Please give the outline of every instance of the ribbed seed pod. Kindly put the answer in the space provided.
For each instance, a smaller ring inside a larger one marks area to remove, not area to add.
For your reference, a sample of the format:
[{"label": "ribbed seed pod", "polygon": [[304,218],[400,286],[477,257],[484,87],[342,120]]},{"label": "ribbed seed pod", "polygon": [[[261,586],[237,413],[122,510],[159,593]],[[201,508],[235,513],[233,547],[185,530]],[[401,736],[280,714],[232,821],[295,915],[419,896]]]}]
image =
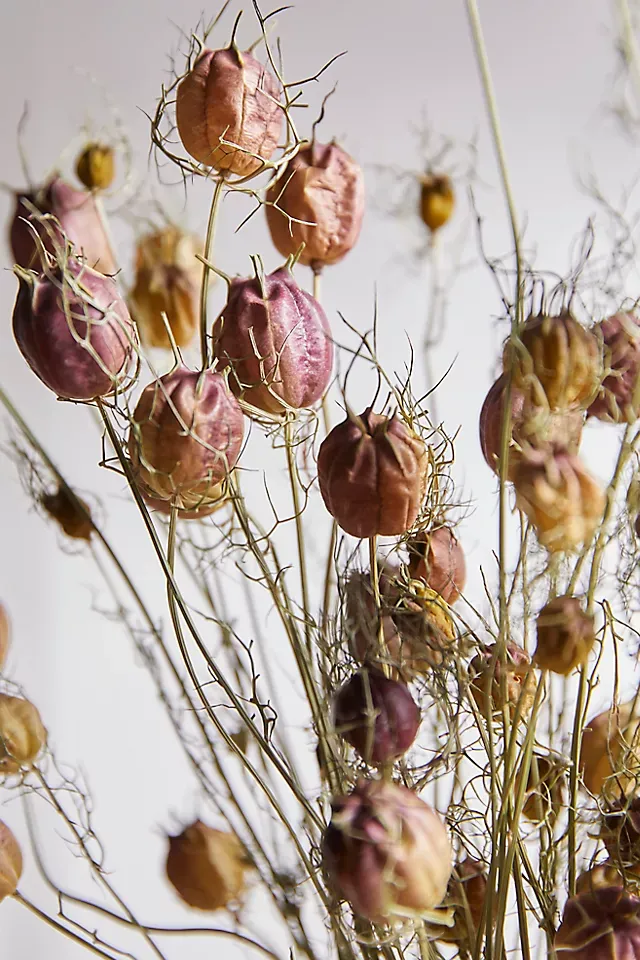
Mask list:
[{"label": "ribbed seed pod", "polygon": [[22,767],[29,766],[35,761],[46,742],[47,734],[37,709],[32,703],[25,699],[0,693],[0,775],[9,775],[18,773]]},{"label": "ribbed seed pod", "polygon": [[333,703],[333,720],[337,733],[352,746],[365,761],[372,764],[384,764],[397,759],[408,751],[415,739],[420,725],[420,710],[405,684],[387,677],[380,671],[372,667],[368,667],[353,675],[336,693]]},{"label": "ribbed seed pod", "polygon": [[15,893],[22,874],[23,860],[21,849],[18,842],[13,833],[5,823],[0,820],[0,902]]},{"label": "ribbed seed pod", "polygon": [[241,899],[246,887],[245,873],[249,864],[244,847],[234,834],[214,829],[198,820],[183,830],[179,836],[169,837],[169,849],[166,862],[166,874],[177,893],[186,904],[196,909],[208,911],[215,911]]},{"label": "ribbed seed pod", "polygon": [[584,784],[590,792],[597,795],[604,792],[611,797],[619,797],[635,780],[636,775],[640,772],[640,704],[634,699],[602,712],[588,722],[583,731],[579,767]]},{"label": "ribbed seed pod", "polygon": [[537,635],[537,645],[533,660],[538,667],[566,676],[579,666],[585,663],[595,642],[595,632],[594,617],[584,611],[581,602],[577,597],[565,595],[553,599],[543,607],[538,615],[536,623]]},{"label": "ribbed seed pod", "polygon": [[592,891],[583,893],[569,899],[565,906],[562,922],[555,936],[554,945],[558,960],[640,960],[640,898],[626,892],[622,886],[614,885],[606,887],[596,886]]},{"label": "ribbed seed pod", "polygon": [[429,530],[420,530],[407,544],[409,555],[409,571],[413,579],[421,579],[449,604],[454,603],[463,591],[466,581],[466,564],[463,548],[450,527],[444,526]]},{"label": "ribbed seed pod", "polygon": [[[536,678],[530,659],[526,651],[510,640],[506,646],[504,663],[497,644],[490,645],[474,657],[469,666],[469,673],[471,680],[470,691],[481,713],[486,714],[488,705],[491,712],[501,712],[506,705],[513,716],[518,709],[520,717],[526,717],[532,708],[535,696]],[[502,677],[504,671],[504,683]]]},{"label": "ribbed seed pod", "polygon": [[474,859],[469,857],[455,865],[442,906],[453,910],[453,926],[430,927],[431,935],[437,940],[448,943],[457,943],[469,948],[474,944],[482,919],[487,890],[487,873],[485,865]]},{"label": "ribbed seed pod", "polygon": [[640,415],[640,391],[638,387],[638,379],[640,372],[640,320],[632,313],[619,313],[597,324],[594,331],[602,340],[604,347],[604,359],[605,375],[597,396],[588,408],[587,415],[610,423],[635,423]]}]

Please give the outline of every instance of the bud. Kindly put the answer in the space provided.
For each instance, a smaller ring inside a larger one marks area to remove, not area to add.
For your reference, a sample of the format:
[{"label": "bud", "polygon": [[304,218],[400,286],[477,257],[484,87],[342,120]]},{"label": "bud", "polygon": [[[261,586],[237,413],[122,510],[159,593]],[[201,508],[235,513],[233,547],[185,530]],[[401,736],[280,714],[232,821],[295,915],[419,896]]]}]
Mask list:
[{"label": "bud", "polygon": [[7,775],[18,773],[22,767],[32,765],[46,742],[47,733],[36,707],[27,700],[0,693],[0,774]]},{"label": "bud", "polygon": [[108,189],[114,180],[115,172],[114,151],[110,146],[96,142],[88,144],[78,157],[76,163],[76,174],[83,185],[90,190],[102,191]]},{"label": "bud", "polygon": [[62,484],[55,493],[45,494],[40,498],[40,502],[45,511],[58,523],[64,533],[70,538],[90,541],[94,529],[89,505]]},{"label": "bud", "polygon": [[283,110],[279,104],[280,88],[273,74],[247,51],[242,53],[233,45],[228,48],[215,51],[204,49],[189,72],[180,83],[177,90],[176,117],[178,132],[186,150],[195,160],[220,172],[228,171],[241,177],[250,176],[260,171],[276,150],[282,127]]},{"label": "bud", "polygon": [[481,713],[486,714],[488,702],[492,712],[501,712],[506,705],[513,717],[518,709],[520,717],[526,717],[532,708],[535,696],[536,679],[529,656],[524,649],[511,641],[506,644],[504,663],[497,644],[490,645],[474,657],[469,666],[471,680],[470,691]]},{"label": "bud", "polygon": [[[39,270],[41,266],[41,253],[35,238],[37,234],[47,251],[55,256],[63,249],[65,236],[73,245],[77,256],[81,255],[87,265],[105,274],[114,274],[117,270],[95,198],[92,194],[73,188],[56,174],[33,193],[16,194],[16,208],[10,228],[10,242],[15,263],[23,268]],[[33,213],[33,206],[38,211],[39,217]],[[52,219],[41,219],[48,215]]]},{"label": "bud", "polygon": [[595,399],[588,408],[587,416],[592,416],[608,423],[635,422],[640,414],[640,394],[636,390],[640,366],[640,331],[638,318],[630,313],[619,313],[596,325],[595,332],[602,340],[604,347],[604,365],[606,374]]},{"label": "bud", "polygon": [[426,447],[418,435],[395,416],[388,418],[373,412],[370,406],[358,417],[349,416],[332,430],[321,444],[318,455],[318,480],[325,506],[343,530],[354,537],[367,538],[378,535],[391,536],[405,533],[417,519],[426,489],[429,465]]},{"label": "bud", "polygon": [[584,327],[567,312],[555,317],[541,315],[529,318],[523,326],[518,343],[507,342],[504,355],[504,369],[513,368],[513,384],[533,399],[534,403],[541,406],[548,406],[553,410],[570,408],[576,405],[585,408],[592,402],[599,384],[602,370],[602,354],[600,341],[596,335]]},{"label": "bud", "polygon": [[[224,506],[229,503],[225,483],[215,485],[211,492],[212,501],[192,510],[178,509],[178,518],[184,520],[199,520],[208,517]],[[149,493],[142,481],[138,480],[139,490],[149,510],[162,514],[167,517],[171,515],[172,506],[170,501],[158,498]]]},{"label": "bud", "polygon": [[178,348],[191,344],[199,323],[199,298],[203,267],[195,255],[202,252],[202,246],[197,238],[184,233],[172,224],[141,237],[137,245],[135,284],[129,296],[129,304],[132,315],[137,324],[143,342],[150,347],[170,348],[171,344],[163,317],[164,313]]},{"label": "bud", "polygon": [[[557,813],[561,807],[564,782],[564,768],[547,757],[533,754],[528,771],[524,802],[522,812],[531,821],[538,824],[548,819],[553,812]],[[522,768],[516,775],[516,790],[520,789],[523,773]]]},{"label": "bud", "polygon": [[234,834],[214,829],[198,820],[184,830],[179,836],[169,837],[169,849],[166,862],[166,875],[182,900],[191,907],[202,910],[215,911],[241,899],[246,886],[245,873],[249,864],[244,847]]},{"label": "bud", "polygon": [[482,919],[487,889],[487,875],[484,865],[472,858],[467,858],[455,866],[447,888],[447,893],[442,906],[453,909],[453,923],[451,927],[444,926],[432,927],[431,932],[435,939],[449,943],[458,943],[471,947],[475,942]]},{"label": "bud", "polygon": [[535,528],[539,543],[551,552],[573,550],[590,541],[602,518],[606,502],[606,494],[587,471],[579,458],[560,448],[555,448],[551,451],[531,450],[523,457],[514,474],[517,507],[524,512]]},{"label": "bud", "polygon": [[0,672],[4,669],[10,646],[11,636],[11,626],[9,617],[6,609],[4,605],[0,603]]},{"label": "bud", "polygon": [[422,530],[408,542],[409,560],[409,571],[412,579],[421,579],[449,604],[454,603],[463,591],[466,581],[466,566],[464,552],[451,528],[445,526],[430,530]]},{"label": "bud", "polygon": [[36,376],[59,397],[72,400],[89,400],[110,395],[123,385],[130,365],[135,335],[128,311],[113,280],[72,258],[42,274],[15,268],[20,283],[13,314],[13,331],[19,349]]},{"label": "bud", "polygon": [[585,787],[593,794],[599,795],[605,786],[607,794],[611,796],[625,791],[626,787],[635,782],[635,775],[640,772],[640,703],[635,699],[605,711],[590,720],[583,731],[579,767]]},{"label": "bud", "polygon": [[637,885],[640,869],[640,798],[635,797],[625,798],[609,803],[602,817],[600,836],[612,861],[621,868],[624,876],[631,874]]},{"label": "bud", "polygon": [[534,656],[534,661],[538,667],[565,676],[586,662],[595,641],[594,617],[583,611],[579,598],[566,595],[555,598],[545,605],[538,615],[537,622],[537,646]]},{"label": "bud", "polygon": [[435,232],[449,221],[455,207],[455,196],[451,179],[445,174],[427,174],[420,178],[421,189],[420,194],[420,217],[430,231]]},{"label": "bud", "polygon": [[420,724],[420,711],[407,687],[402,683],[386,677],[378,669],[368,668],[360,671],[351,677],[340,689],[335,696],[333,706],[333,721],[337,732],[368,763],[379,765],[395,760],[407,752],[415,740]]},{"label": "bud", "polygon": [[222,375],[208,371],[192,372],[182,366],[146,386],[142,393],[135,411],[128,442],[130,459],[138,480],[142,480],[151,496],[173,501],[181,509],[192,511],[219,500],[219,486],[236,463],[242,446],[244,425],[242,412]]},{"label": "bud", "polygon": [[438,906],[445,895],[452,867],[450,842],[443,822],[435,811],[405,787],[380,780],[372,781],[360,780],[350,795],[335,798],[332,803],[332,817],[323,837],[322,846],[323,865],[338,894],[349,902],[356,913],[365,918],[378,922],[385,922],[395,917],[420,915]]},{"label": "bud", "polygon": [[23,864],[22,852],[18,842],[13,833],[5,823],[0,820],[0,902],[15,893],[22,874]]},{"label": "bud", "polygon": [[328,319],[318,301],[299,287],[288,268],[284,267],[265,277],[259,272],[255,278],[231,281],[227,303],[214,329],[215,353],[221,364],[231,367],[230,384],[234,391],[255,407],[273,413],[309,407],[322,398],[332,377],[333,347]]},{"label": "bud", "polygon": [[315,141],[301,149],[289,162],[284,171],[270,187],[267,194],[266,217],[272,240],[277,250],[286,257],[295,255],[303,243],[304,248],[299,258],[300,263],[311,267],[318,273],[323,267],[339,262],[353,247],[359,238],[364,212],[365,194],[364,179],[361,167],[336,143],[320,144]]},{"label": "bud", "polygon": [[568,900],[565,906],[562,922],[555,935],[554,946],[558,960],[635,960],[640,954],[640,899],[627,892],[619,884],[606,887],[597,886],[592,890],[578,895]]}]

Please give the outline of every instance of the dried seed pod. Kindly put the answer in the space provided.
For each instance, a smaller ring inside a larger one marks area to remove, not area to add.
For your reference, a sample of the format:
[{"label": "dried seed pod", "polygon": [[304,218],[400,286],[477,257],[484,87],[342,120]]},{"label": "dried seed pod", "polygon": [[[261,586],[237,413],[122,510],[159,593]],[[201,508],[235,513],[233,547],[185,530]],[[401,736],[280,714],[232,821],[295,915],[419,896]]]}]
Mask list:
[{"label": "dried seed pod", "polygon": [[46,742],[47,734],[37,709],[32,703],[25,699],[0,693],[0,774],[7,775],[18,773],[22,767],[32,765]]},{"label": "dried seed pod", "polygon": [[594,332],[603,342],[605,376],[597,395],[587,410],[587,417],[595,417],[605,422],[614,423],[634,423],[640,415],[640,390],[636,389],[640,372],[640,320],[632,313],[619,313],[595,325]]},{"label": "dried seed pod", "polygon": [[409,560],[409,571],[412,579],[422,579],[449,604],[454,603],[463,591],[466,581],[466,565],[464,552],[451,527],[442,526],[433,530],[422,530],[408,542]]},{"label": "dried seed pod", "polygon": [[[554,412],[544,407],[533,406],[523,391],[512,385],[510,396],[511,412],[511,435],[509,439],[507,479],[513,482],[515,470],[522,458],[522,452],[534,448],[539,449],[557,446],[565,448],[572,454],[578,454],[584,422],[584,412],[578,408]],[[503,373],[489,390],[482,407],[479,422],[479,437],[484,458],[491,469],[499,476],[505,394],[508,377]]]},{"label": "dried seed pod", "polygon": [[424,442],[397,417],[385,418],[368,408],[358,417],[349,416],[332,430],[321,444],[318,455],[318,480],[325,506],[343,530],[354,537],[365,538],[377,535],[390,536],[405,533],[416,520],[425,494],[429,467],[427,451]]},{"label": "dried seed pod", "polygon": [[97,142],[91,142],[83,150],[78,157],[76,163],[76,174],[83,185],[90,190],[102,191],[108,189],[114,180],[115,172],[115,158],[113,148],[105,144]]},{"label": "dried seed pod", "polygon": [[244,847],[234,834],[214,829],[198,820],[183,830],[179,836],[169,837],[169,849],[166,862],[166,875],[182,900],[191,907],[202,910],[215,911],[241,899],[246,887],[245,874],[249,864]]},{"label": "dried seed pod", "polygon": [[299,287],[288,268],[283,267],[265,277],[260,273],[258,264],[258,275],[254,278],[233,280],[230,285],[227,303],[214,328],[214,352],[222,367],[229,364],[231,371],[229,380],[232,390],[252,405],[268,412],[281,413],[285,410],[307,408],[322,398],[330,382],[333,362],[333,346],[328,320],[318,301]]},{"label": "dried seed pod", "polygon": [[[511,641],[506,644],[505,660],[503,661],[497,644],[491,644],[475,656],[469,666],[469,673],[471,678],[470,691],[481,713],[485,714],[489,703],[492,712],[501,712],[506,705],[513,716],[518,709],[521,717],[526,717],[532,708],[535,696],[536,678],[529,656],[524,649]],[[504,670],[504,690],[502,678]]]},{"label": "dried seed pod", "polygon": [[273,74],[247,51],[242,53],[234,46],[216,51],[204,49],[189,72],[180,83],[177,90],[176,117],[178,132],[186,150],[197,161],[220,172],[228,171],[243,178],[260,172],[277,147],[282,127],[283,111],[279,104],[280,88]]},{"label": "dried seed pod", "polygon": [[600,834],[611,860],[622,872],[623,876],[631,875],[637,884],[640,871],[640,798],[636,797],[624,798],[612,801],[608,804],[602,817]]},{"label": "dried seed pod", "polygon": [[281,176],[270,187],[267,194],[266,217],[272,240],[277,250],[286,257],[295,255],[303,243],[304,247],[298,259],[301,264],[310,266],[318,273],[323,267],[337,263],[353,248],[360,234],[365,204],[364,176],[359,166],[337,143],[319,144],[314,140],[310,145],[301,149],[289,162]]},{"label": "dried seed pod", "polygon": [[517,466],[514,476],[517,507],[524,512],[535,528],[539,543],[551,552],[573,550],[590,541],[602,517],[606,501],[606,494],[587,471],[579,458],[560,448],[555,448],[550,451],[530,450]]},{"label": "dried seed pod", "polygon": [[94,528],[91,518],[91,512],[87,503],[61,484],[55,493],[44,494],[39,500],[44,509],[58,524],[64,533],[71,538],[90,541]]},{"label": "dried seed pod", "polygon": [[338,691],[333,701],[333,721],[338,734],[346,740],[367,763],[383,764],[401,757],[413,744],[420,725],[420,711],[405,684],[389,678],[375,668],[365,668],[352,676]]},{"label": "dried seed pod", "polygon": [[[221,483],[212,488],[208,496],[212,497],[211,501],[192,510],[178,509],[178,517],[183,520],[199,520],[208,517],[230,502],[227,493],[225,484]],[[142,480],[137,480],[140,492],[147,506],[151,511],[170,516],[172,508],[170,501],[154,497],[146,488]]]},{"label": "dried seed pod", "polygon": [[609,797],[624,792],[630,784],[635,784],[635,777],[640,771],[640,705],[635,699],[621,705],[608,709],[590,720],[583,731],[579,767],[585,787],[592,793],[598,795],[605,789]]},{"label": "dried seed pod", "polygon": [[11,638],[11,626],[9,617],[6,609],[4,605],[0,602],[0,672],[4,669],[10,646]]},{"label": "dried seed pod", "polygon": [[[117,269],[95,198],[91,193],[75,189],[56,174],[35,191],[16,194],[16,207],[10,228],[10,243],[15,263],[23,268],[37,270],[41,269],[41,250],[36,241],[36,234],[46,250],[55,256],[65,247],[65,237],[74,245],[76,255],[81,256],[88,265],[104,274],[114,274]],[[39,215],[33,213],[34,207]]]},{"label": "dried seed pod", "polygon": [[568,900],[565,906],[562,922],[555,935],[554,946],[558,960],[637,960],[640,956],[640,899],[629,893],[619,884],[606,887],[597,886],[589,892],[582,893]]},{"label": "dried seed pod", "polygon": [[360,780],[350,795],[335,798],[332,802],[332,817],[322,839],[323,865],[339,895],[348,901],[356,913],[371,920],[383,922],[399,916],[418,916],[439,906],[445,894],[452,867],[450,842],[444,824],[436,812],[405,787],[380,780],[372,781]]},{"label": "dried seed pod", "polygon": [[241,450],[244,428],[242,411],[222,375],[208,371],[195,372],[179,367],[145,387],[138,402],[129,436],[129,453],[137,478],[152,496],[173,502],[181,509],[191,511],[219,501],[219,485],[235,465]]},{"label": "dried seed pod", "polygon": [[15,893],[22,874],[23,864],[22,852],[19,844],[13,833],[5,823],[0,820],[0,902]]},{"label": "dried seed pod", "polygon": [[42,274],[15,268],[19,281],[19,289],[13,313],[13,332],[20,351],[33,371],[44,384],[60,397],[73,400],[89,400],[110,395],[123,385],[130,367],[135,339],[135,332],[126,307],[113,280],[90,268],[74,258]]},{"label": "dried seed pod", "polygon": [[576,894],[590,893],[597,888],[616,886],[622,886],[621,877],[619,872],[615,866],[609,861],[605,861],[580,874],[576,880]]},{"label": "dried seed pod", "polygon": [[482,919],[487,889],[487,874],[484,864],[472,858],[467,858],[454,866],[442,907],[453,909],[453,925],[449,927],[445,926],[431,927],[430,931],[434,939],[449,943],[457,943],[469,946],[474,944]]},{"label": "dried seed pod", "polygon": [[455,206],[455,196],[452,182],[449,176],[442,174],[427,174],[420,178],[420,215],[422,220],[431,232],[435,232],[449,221]]},{"label": "dried seed pod", "polygon": [[128,299],[131,313],[138,326],[142,341],[150,347],[170,348],[171,343],[163,317],[164,313],[177,347],[187,347],[191,342],[199,325],[199,298],[203,267],[196,255],[202,252],[202,245],[198,239],[183,232],[172,224],[142,236],[136,247],[135,282]]},{"label": "dried seed pod", "polygon": [[[530,820],[535,823],[541,823],[548,819],[551,814],[558,811],[562,803],[565,769],[548,757],[534,754],[528,771],[524,802],[522,812]],[[520,789],[523,771],[519,769],[516,779],[516,790]]]},{"label": "dried seed pod", "polygon": [[572,672],[575,668],[585,663],[595,642],[595,632],[594,617],[583,611],[581,602],[577,597],[565,595],[553,599],[543,607],[538,615],[536,624],[537,634],[537,646],[534,656],[534,661],[538,667],[565,676]]},{"label": "dried seed pod", "polygon": [[523,326],[518,344],[507,341],[504,356],[504,368],[506,372],[511,366],[514,385],[525,392],[537,406],[549,406],[552,410],[569,409],[575,406],[586,408],[594,398],[599,384],[602,371],[602,352],[600,340],[595,334],[583,326],[568,313],[564,312],[558,316],[552,317],[542,315],[529,318]]}]

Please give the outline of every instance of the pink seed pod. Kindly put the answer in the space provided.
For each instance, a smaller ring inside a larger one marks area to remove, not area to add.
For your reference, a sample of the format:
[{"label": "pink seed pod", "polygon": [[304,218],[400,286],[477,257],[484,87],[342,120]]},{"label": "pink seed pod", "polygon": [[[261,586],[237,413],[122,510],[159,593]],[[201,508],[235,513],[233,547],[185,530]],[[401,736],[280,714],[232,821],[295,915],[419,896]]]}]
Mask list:
[{"label": "pink seed pod", "polygon": [[[513,716],[518,709],[520,717],[526,717],[532,708],[535,696],[536,678],[528,655],[525,650],[510,640],[506,646],[506,656],[504,664],[499,653],[497,644],[490,645],[474,657],[469,666],[469,672],[471,680],[470,691],[481,713],[486,714],[488,705],[491,712],[501,713],[506,705]],[[505,674],[504,683],[502,679],[503,670]]]},{"label": "pink seed pod", "polygon": [[0,820],[0,902],[15,893],[22,874],[23,860],[21,849],[18,842],[13,833],[5,823]]},{"label": "pink seed pod", "polygon": [[595,642],[594,617],[583,611],[581,603],[577,597],[565,595],[553,599],[543,607],[538,615],[536,623],[537,635],[537,646],[534,656],[534,661],[538,667],[565,676],[572,672],[575,668],[585,663]]},{"label": "pink seed pod", "polygon": [[601,338],[604,348],[604,358],[605,376],[596,397],[587,410],[587,416],[596,418],[609,423],[634,423],[640,415],[640,390],[636,390],[640,368],[640,320],[632,313],[618,313],[596,325],[594,332]]},{"label": "pink seed pod", "polygon": [[405,787],[381,780],[360,780],[350,795],[335,798],[332,802],[332,817],[322,839],[322,854],[325,871],[341,897],[348,901],[358,915],[377,922],[384,922],[400,916],[419,916],[436,908],[445,895],[452,868],[451,846],[445,825],[435,811]]},{"label": "pink seed pod", "polygon": [[375,413],[368,407],[359,417],[349,416],[332,430],[321,444],[318,455],[318,480],[325,506],[343,530],[354,537],[365,538],[377,535],[392,536],[407,532],[417,518],[425,494],[429,465],[426,447],[421,438],[396,416],[389,418]]},{"label": "pink seed pod", "polygon": [[242,177],[248,177],[261,171],[276,149],[282,128],[283,110],[279,103],[280,86],[273,74],[248,52],[242,53],[233,45],[228,48],[215,51],[204,49],[189,72],[180,83],[177,90],[176,117],[178,132],[186,150],[198,162],[222,172],[227,171]]},{"label": "pink seed pod", "polygon": [[192,908],[213,912],[241,899],[246,886],[245,874],[249,863],[245,849],[235,834],[214,829],[198,820],[183,830],[179,836],[169,837],[169,849],[166,862],[166,873],[168,879],[182,900]]},{"label": "pink seed pod", "polygon": [[[221,483],[212,490],[210,495],[216,497],[212,501],[192,510],[178,509],[178,517],[182,520],[199,520],[208,517],[230,502],[225,489],[225,484]],[[148,491],[143,483],[139,479],[138,486],[143,499],[150,510],[167,517],[171,515],[172,507],[170,501],[155,497]]]},{"label": "pink seed pod", "polygon": [[608,797],[616,798],[625,793],[631,786],[635,789],[636,778],[640,773],[640,704],[634,699],[604,711],[589,721],[583,731],[579,767],[585,787],[594,794],[606,793]]},{"label": "pink seed pod", "polygon": [[174,502],[180,509],[191,511],[219,501],[219,485],[227,476],[236,463],[242,446],[244,426],[242,411],[222,375],[208,371],[193,372],[181,366],[146,386],[142,393],[135,411],[128,442],[130,459],[137,478],[151,496]]},{"label": "pink seed pod", "polygon": [[363,173],[358,164],[336,143],[322,144],[313,141],[310,145],[301,149],[289,162],[284,171],[270,187],[267,194],[266,217],[272,240],[277,250],[285,257],[293,256],[304,242],[299,262],[318,272],[325,266],[337,263],[353,248],[360,234],[365,204],[365,190]]},{"label": "pink seed pod", "polygon": [[[41,251],[36,240],[36,233],[47,252],[55,256],[64,247],[65,237],[73,244],[75,255],[81,257],[87,265],[104,274],[114,274],[117,269],[95,197],[91,193],[76,189],[56,174],[35,191],[16,194],[16,207],[10,227],[10,243],[15,263],[25,269],[41,270]],[[34,206],[39,215],[33,213]]]},{"label": "pink seed pod", "polygon": [[640,960],[640,899],[626,891],[621,885],[596,886],[590,891],[582,893],[568,900],[565,906],[562,922],[555,936],[554,945],[558,960]]},{"label": "pink seed pod", "polygon": [[215,352],[221,367],[228,365],[231,370],[229,381],[233,391],[255,407],[271,413],[281,413],[287,409],[300,409],[310,407],[322,398],[330,382],[333,362],[333,346],[328,320],[319,302],[298,286],[289,269],[283,267],[265,277],[259,273],[255,278],[232,280],[227,303],[214,328]]},{"label": "pink seed pod", "polygon": [[333,722],[337,731],[367,763],[379,765],[392,761],[406,753],[415,740],[420,724],[420,711],[405,684],[386,677],[379,669],[365,668],[352,676],[338,691],[333,701]]},{"label": "pink seed pod", "polygon": [[20,351],[35,374],[58,396],[66,399],[87,401],[108,396],[124,385],[134,351],[135,331],[126,306],[113,280],[83,264],[75,258],[70,258],[41,274],[15,268],[20,283],[13,314],[13,332]]},{"label": "pink seed pod", "polygon": [[409,554],[409,571],[412,579],[421,579],[449,604],[455,603],[464,589],[466,581],[466,564],[463,548],[450,527],[443,526],[432,530],[422,530],[407,543]]}]

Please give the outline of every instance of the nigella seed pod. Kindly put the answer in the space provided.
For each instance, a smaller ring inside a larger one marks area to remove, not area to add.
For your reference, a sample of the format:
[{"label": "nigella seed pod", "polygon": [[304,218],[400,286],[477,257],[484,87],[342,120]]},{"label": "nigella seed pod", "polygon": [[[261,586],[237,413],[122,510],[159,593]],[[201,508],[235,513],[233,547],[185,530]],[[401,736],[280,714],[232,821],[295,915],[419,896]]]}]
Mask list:
[{"label": "nigella seed pod", "polygon": [[554,937],[554,947],[558,960],[638,960],[640,956],[640,898],[628,893],[620,884],[606,887],[596,886],[593,890],[579,894],[566,902],[561,924]]},{"label": "nigella seed pod", "polygon": [[585,786],[593,794],[597,795],[604,791],[610,797],[617,797],[635,782],[635,778],[640,771],[640,705],[635,698],[628,702],[608,709],[590,720],[584,729],[582,738],[579,768]]},{"label": "nigella seed pod", "polygon": [[537,645],[533,660],[538,667],[566,676],[579,666],[585,663],[595,642],[595,633],[594,618],[583,610],[581,602],[577,597],[565,595],[553,599],[543,607],[538,615],[536,624],[537,634]]},{"label": "nigella seed pod", "polygon": [[37,709],[32,703],[25,699],[0,693],[0,775],[11,775],[19,772],[22,767],[29,766],[35,761],[46,742],[47,734]]},{"label": "nigella seed pod", "polygon": [[205,48],[177,88],[176,117],[178,132],[186,151],[198,162],[222,172],[227,171],[243,178],[260,172],[277,147],[282,127],[283,111],[279,103],[280,87],[274,75],[247,51],[242,53],[234,46],[215,51]]},{"label": "nigella seed pod", "polygon": [[270,187],[267,194],[266,216],[273,243],[278,251],[286,257],[295,255],[303,243],[304,247],[298,259],[301,264],[310,266],[318,273],[323,267],[337,263],[353,248],[359,236],[364,213],[365,197],[364,177],[360,166],[337,143],[321,144],[313,141],[310,145],[301,149],[289,162],[284,171]]},{"label": "nigella seed pod", "polygon": [[366,538],[378,535],[391,536],[405,533],[416,520],[425,494],[429,467],[427,450],[421,438],[395,416],[388,418],[367,409],[358,417],[349,416],[332,430],[321,444],[318,455],[318,480],[325,506],[343,530],[354,537]]},{"label": "nigella seed pod", "polygon": [[0,820],[0,902],[15,893],[22,874],[23,864],[22,852],[18,842],[13,833],[5,823]]},{"label": "nigella seed pod", "polygon": [[180,835],[168,838],[169,849],[166,861],[166,876],[182,900],[191,907],[207,911],[215,911],[241,899],[246,887],[245,875],[249,864],[246,852],[241,842],[234,834],[214,829],[198,820],[183,830]]},{"label": "nigella seed pod", "polygon": [[[553,762],[549,757],[533,754],[528,772],[525,793],[525,798],[522,810],[524,816],[535,823],[541,823],[548,819],[552,812],[557,812],[561,807],[564,783],[564,768]],[[523,778],[524,770],[520,769],[516,776],[515,790],[519,790]]]},{"label": "nigella seed pod", "polygon": [[89,506],[84,501],[63,485],[59,485],[57,492],[45,494],[40,498],[40,504],[51,518],[56,521],[62,530],[69,538],[90,541],[94,529]]},{"label": "nigella seed pod", "polygon": [[561,447],[550,450],[530,450],[517,466],[514,476],[517,508],[524,512],[535,528],[539,543],[551,552],[571,551],[590,541],[602,517],[606,501],[605,492],[586,470],[580,459]]},{"label": "nigella seed pod", "polygon": [[283,267],[264,277],[257,263],[258,274],[255,278],[231,280],[227,303],[214,328],[214,352],[219,361],[219,368],[230,366],[230,385],[234,392],[259,409],[273,413],[310,407],[322,398],[330,381],[333,363],[333,346],[328,320],[318,301],[299,287],[288,268]]},{"label": "nigella seed pod", "polygon": [[448,943],[457,943],[467,946],[474,944],[482,919],[487,890],[487,873],[484,864],[469,857],[455,865],[442,906],[453,910],[453,925],[449,927],[445,926],[431,927],[431,933],[435,939]]},{"label": "nigella seed pod", "polygon": [[0,602],[0,672],[4,669],[10,646],[11,638],[11,626],[9,617],[6,609],[4,605]]},{"label": "nigella seed pod", "polygon": [[611,860],[621,871],[625,878],[630,874],[637,885],[640,869],[640,798],[632,797],[628,799],[626,797],[608,804],[602,817],[600,836],[604,843]]},{"label": "nigella seed pod", "polygon": [[469,672],[471,680],[470,691],[481,713],[486,716],[487,711],[501,713],[506,706],[513,716],[518,711],[521,718],[526,717],[532,708],[535,696],[536,678],[529,656],[524,649],[510,641],[506,645],[505,656],[501,655],[497,644],[491,644],[473,658],[469,666]]},{"label": "nigella seed pod", "polygon": [[377,765],[393,761],[406,753],[415,740],[420,724],[420,711],[405,684],[389,678],[372,667],[360,671],[350,678],[335,695],[333,706],[333,722],[338,734],[351,745],[366,762]]},{"label": "nigella seed pod", "polygon": [[358,915],[377,922],[384,922],[400,916],[420,916],[431,911],[443,901],[452,868],[451,846],[445,825],[435,811],[407,788],[381,780],[360,780],[350,795],[335,798],[332,802],[332,817],[322,839],[323,866],[339,895],[349,902]]},{"label": "nigella seed pod", "polygon": [[148,385],[143,391],[137,405],[129,435],[128,447],[133,469],[137,479],[151,496],[174,502],[178,508],[189,511],[197,510],[220,499],[219,485],[234,467],[241,450],[244,427],[242,411],[222,375],[208,371],[192,372],[181,366]]},{"label": "nigella seed pod", "polygon": [[587,410],[587,417],[595,417],[605,422],[614,423],[634,423],[640,415],[640,390],[637,385],[640,372],[640,320],[632,313],[619,313],[596,325],[595,332],[601,338],[604,348],[604,359],[605,377],[600,386],[598,394]]},{"label": "nigella seed pod", "polygon": [[466,565],[464,552],[451,527],[442,526],[432,530],[422,530],[408,542],[409,560],[409,571],[412,578],[424,580],[428,586],[441,596],[446,603],[452,604],[460,597],[466,582]]},{"label": "nigella seed pod", "polygon": [[616,886],[623,886],[622,879],[618,870],[609,860],[592,867],[579,875],[576,880],[576,894],[591,893],[597,888]]},{"label": "nigella seed pod", "polygon": [[15,267],[19,282],[19,289],[13,313],[13,332],[20,351],[37,377],[58,396],[66,399],[87,401],[110,395],[124,384],[131,362],[136,335],[129,314],[114,281],[73,258],[41,274]]},{"label": "nigella seed pod", "polygon": [[[225,484],[221,483],[212,488],[208,496],[212,498],[210,502],[190,510],[178,508],[178,517],[183,520],[199,520],[208,517],[224,506],[229,503]],[[147,489],[142,481],[138,480],[138,486],[143,499],[150,510],[168,517],[172,514],[172,506],[170,501],[154,497]]]},{"label": "nigella seed pod", "polygon": [[435,232],[448,222],[453,212],[455,205],[455,195],[451,179],[445,174],[427,174],[420,178],[420,215],[422,220],[431,232]]},{"label": "nigella seed pod", "polygon": [[85,147],[78,157],[76,163],[76,174],[83,185],[90,190],[102,191],[109,188],[114,180],[115,172],[115,166],[114,151],[110,146],[96,142],[92,142]]}]

